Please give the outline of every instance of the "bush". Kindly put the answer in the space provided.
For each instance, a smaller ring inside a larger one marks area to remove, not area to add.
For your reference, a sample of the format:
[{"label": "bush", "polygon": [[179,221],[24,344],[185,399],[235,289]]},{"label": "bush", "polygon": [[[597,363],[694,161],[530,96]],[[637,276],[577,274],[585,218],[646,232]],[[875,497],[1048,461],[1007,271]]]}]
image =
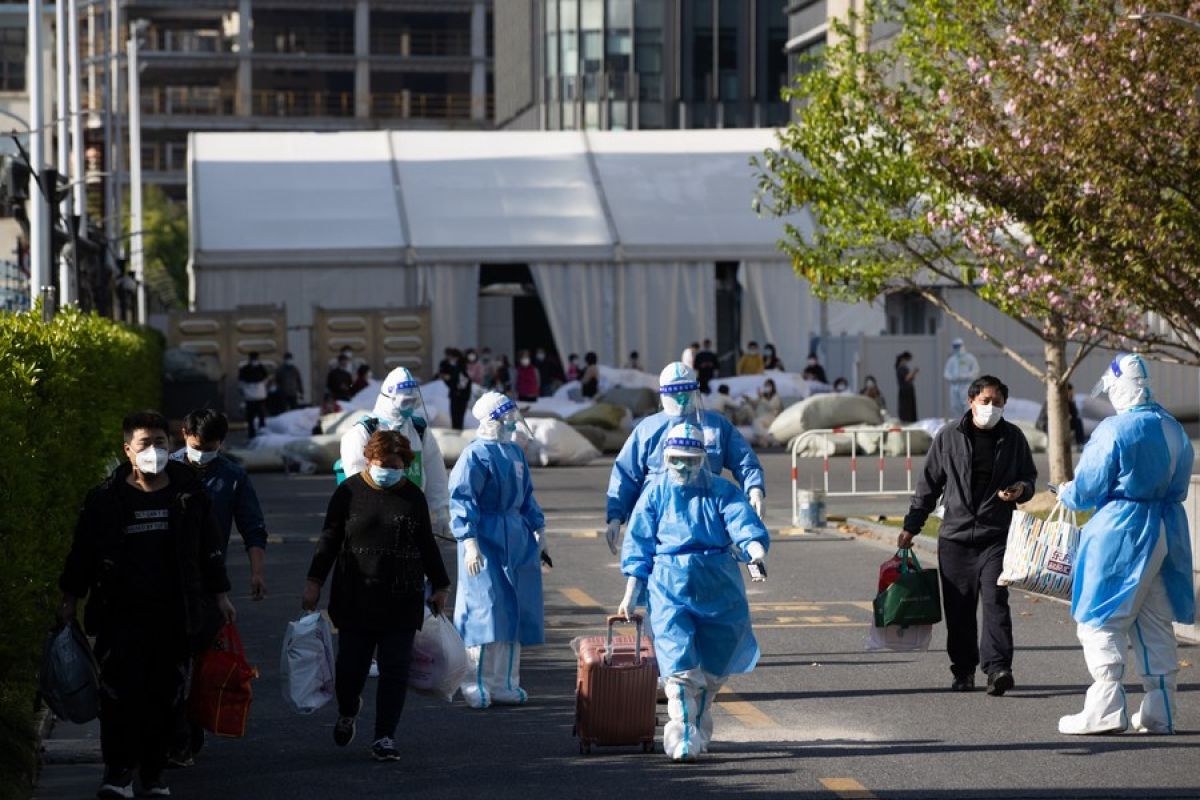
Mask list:
[{"label": "bush", "polygon": [[161,397],[161,337],[154,331],[130,328],[93,314],[65,309],[49,322],[42,322],[40,308],[25,314],[0,314],[0,605],[4,620],[0,646],[0,761],[0,795],[19,796],[32,775],[32,720],[36,669],[45,632],[52,621],[57,597],[57,578],[69,547],[76,518],[87,491],[102,479],[121,454],[121,420],[131,410],[157,407]]}]

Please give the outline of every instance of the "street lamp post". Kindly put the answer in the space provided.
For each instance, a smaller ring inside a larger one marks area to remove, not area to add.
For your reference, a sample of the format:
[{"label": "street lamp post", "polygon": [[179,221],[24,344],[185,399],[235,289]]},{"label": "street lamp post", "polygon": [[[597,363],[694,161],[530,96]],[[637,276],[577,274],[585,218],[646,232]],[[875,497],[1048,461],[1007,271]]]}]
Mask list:
[{"label": "street lamp post", "polygon": [[[57,140],[56,157],[56,168],[58,176],[70,175],[70,127],[68,81],[69,71],[67,60],[67,10],[64,0],[58,0],[55,4],[55,39],[56,121],[55,128]],[[61,307],[75,300],[72,249],[63,248],[59,255],[58,300]],[[67,191],[59,204],[59,212],[65,226],[70,227],[72,211],[72,195]],[[46,187],[52,198],[57,192],[58,186]]]},{"label": "street lamp post", "polygon": [[[29,128],[30,132],[30,166],[39,181],[45,168],[44,95],[42,3],[38,0],[28,0],[28,32],[27,75],[30,100]],[[43,286],[49,278],[50,232],[50,211],[46,195],[41,191],[30,191],[28,215],[30,223],[29,252],[30,293],[31,305],[41,295]]]},{"label": "street lamp post", "polygon": [[129,254],[137,295],[137,322],[145,325],[147,317],[144,259],[142,175],[139,44],[147,23],[142,19],[131,24],[128,42],[128,62],[127,66],[130,152],[130,223]]}]

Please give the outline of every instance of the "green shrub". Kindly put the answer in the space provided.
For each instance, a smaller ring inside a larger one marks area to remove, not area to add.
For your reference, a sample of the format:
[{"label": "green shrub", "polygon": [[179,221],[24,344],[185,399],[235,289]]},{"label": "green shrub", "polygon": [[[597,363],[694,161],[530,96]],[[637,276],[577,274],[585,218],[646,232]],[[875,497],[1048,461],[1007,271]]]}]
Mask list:
[{"label": "green shrub", "polygon": [[131,410],[157,407],[161,399],[161,338],[156,332],[131,328],[92,314],[67,309],[45,323],[39,310],[21,314],[0,314],[0,608],[3,614],[3,633],[0,637],[0,786],[19,794],[31,776],[34,678],[44,635],[53,618],[57,595],[57,581],[83,499],[89,489],[101,480],[121,452],[121,420]]}]

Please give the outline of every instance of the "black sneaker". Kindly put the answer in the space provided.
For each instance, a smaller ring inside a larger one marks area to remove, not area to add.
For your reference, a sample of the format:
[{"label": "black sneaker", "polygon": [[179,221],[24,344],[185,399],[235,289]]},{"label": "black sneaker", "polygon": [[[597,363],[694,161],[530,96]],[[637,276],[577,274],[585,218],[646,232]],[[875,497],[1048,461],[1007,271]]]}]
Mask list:
[{"label": "black sneaker", "polygon": [[101,784],[97,791],[97,797],[101,800],[130,800],[134,797],[133,786],[133,771],[129,769],[121,769],[106,767],[104,773]]},{"label": "black sneaker", "polygon": [[141,778],[141,789],[137,794],[138,797],[169,797],[171,794],[170,789],[160,775],[156,776],[151,776],[143,775]]},{"label": "black sneaker", "polygon": [[350,744],[356,736],[356,717],[350,716],[339,716],[334,728],[333,735],[335,744],[340,747],[344,747]]},{"label": "black sneaker", "polygon": [[400,761],[400,755],[393,741],[390,737],[384,737],[377,740],[372,744],[371,751],[373,758],[377,761]]},{"label": "black sneaker", "polygon": [[1001,696],[1014,687],[1015,683],[1012,672],[1008,670],[1001,670],[988,675],[987,694],[993,696]]},{"label": "black sneaker", "polygon": [[956,677],[952,683],[951,690],[958,692],[967,692],[974,691],[975,687],[975,680],[973,675]]}]

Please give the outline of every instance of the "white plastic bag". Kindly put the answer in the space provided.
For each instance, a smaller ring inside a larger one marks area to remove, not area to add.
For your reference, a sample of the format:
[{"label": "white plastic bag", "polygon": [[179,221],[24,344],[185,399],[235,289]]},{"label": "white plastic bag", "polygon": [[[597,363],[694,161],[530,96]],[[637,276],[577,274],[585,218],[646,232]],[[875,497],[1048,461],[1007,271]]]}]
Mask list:
[{"label": "white plastic bag", "polygon": [[867,651],[879,651],[883,650],[901,652],[924,651],[929,649],[932,637],[933,625],[918,625],[906,626],[893,625],[882,627],[870,626],[865,647]]},{"label": "white plastic bag", "polygon": [[280,666],[282,692],[285,700],[296,711],[302,714],[309,714],[326,705],[334,696],[334,669],[335,657],[330,623],[318,612],[311,612],[289,623],[283,641]]},{"label": "white plastic bag", "polygon": [[466,678],[469,670],[465,645],[455,627],[445,616],[430,614],[427,609],[422,628],[416,634],[413,645],[409,676],[409,689],[430,694],[452,701],[459,686]]}]

